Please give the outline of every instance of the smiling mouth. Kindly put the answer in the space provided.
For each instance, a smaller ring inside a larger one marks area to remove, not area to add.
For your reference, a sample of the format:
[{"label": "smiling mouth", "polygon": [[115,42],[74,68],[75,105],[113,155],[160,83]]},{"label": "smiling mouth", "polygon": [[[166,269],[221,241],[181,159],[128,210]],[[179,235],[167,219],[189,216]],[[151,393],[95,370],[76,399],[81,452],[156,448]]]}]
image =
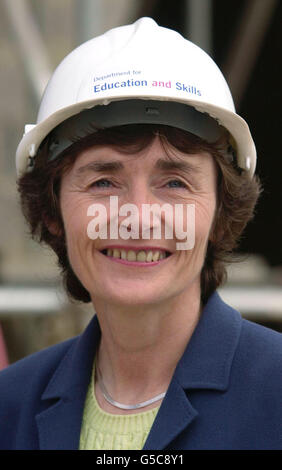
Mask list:
[{"label": "smiling mouth", "polygon": [[169,251],[153,249],[145,250],[131,250],[114,248],[112,249],[107,249],[101,250],[101,253],[108,257],[113,258],[117,260],[119,259],[128,262],[153,263],[155,263],[165,259],[172,255]]}]

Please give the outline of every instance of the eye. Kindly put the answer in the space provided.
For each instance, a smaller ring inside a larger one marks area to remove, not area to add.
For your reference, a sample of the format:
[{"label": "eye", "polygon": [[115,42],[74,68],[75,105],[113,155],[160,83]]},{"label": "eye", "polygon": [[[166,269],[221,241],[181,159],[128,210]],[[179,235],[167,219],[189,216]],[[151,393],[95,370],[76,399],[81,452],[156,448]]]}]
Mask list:
[{"label": "eye", "polygon": [[109,180],[105,179],[101,179],[97,181],[96,181],[91,184],[91,187],[105,188],[109,188],[112,184]]},{"label": "eye", "polygon": [[171,180],[165,184],[171,188],[186,188],[185,182],[184,184],[181,180],[175,179],[173,180]]}]

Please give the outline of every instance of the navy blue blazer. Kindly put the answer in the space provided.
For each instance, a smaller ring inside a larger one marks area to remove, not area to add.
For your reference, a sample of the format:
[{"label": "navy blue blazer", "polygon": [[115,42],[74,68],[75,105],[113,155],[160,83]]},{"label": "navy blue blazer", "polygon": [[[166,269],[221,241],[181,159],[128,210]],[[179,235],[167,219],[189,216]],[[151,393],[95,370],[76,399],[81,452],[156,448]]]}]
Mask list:
[{"label": "navy blue blazer", "polygon": [[[282,449],[282,335],[276,332],[241,318],[240,314],[222,301],[215,292],[206,305],[199,322],[176,369],[165,397],[143,448],[149,450],[168,449],[172,450],[197,449]],[[82,335],[36,353],[15,363],[0,373],[0,449],[78,449],[85,397],[90,380],[94,354],[100,338],[100,328],[95,315]]]}]

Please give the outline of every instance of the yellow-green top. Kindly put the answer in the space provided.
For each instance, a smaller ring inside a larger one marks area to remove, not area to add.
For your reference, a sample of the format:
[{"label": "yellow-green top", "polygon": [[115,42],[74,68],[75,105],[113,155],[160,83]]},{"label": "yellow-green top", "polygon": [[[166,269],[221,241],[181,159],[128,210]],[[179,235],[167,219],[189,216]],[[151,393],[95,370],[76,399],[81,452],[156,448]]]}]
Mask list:
[{"label": "yellow-green top", "polygon": [[144,445],[155,418],[159,410],[159,406],[148,411],[127,415],[117,415],[106,412],[99,407],[95,394],[94,367],[91,381],[89,385],[84,408],[82,425],[80,439],[79,450],[141,450]]}]

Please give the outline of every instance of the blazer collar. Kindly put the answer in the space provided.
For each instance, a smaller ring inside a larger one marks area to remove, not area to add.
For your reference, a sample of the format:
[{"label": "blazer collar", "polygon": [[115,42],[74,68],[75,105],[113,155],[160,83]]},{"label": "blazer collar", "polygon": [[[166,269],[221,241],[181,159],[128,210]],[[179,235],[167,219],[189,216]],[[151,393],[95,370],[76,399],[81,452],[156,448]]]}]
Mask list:
[{"label": "blazer collar", "polygon": [[[240,314],[225,304],[215,292],[210,298],[203,311],[199,322],[175,371],[170,385],[148,437],[144,449],[162,449],[196,418],[198,412],[193,408],[188,399],[185,390],[190,389],[204,389],[227,390],[233,356],[239,339],[241,324],[241,318]],[[101,333],[97,318],[95,315],[82,335],[76,339],[60,363],[42,395],[42,399],[46,401],[46,409],[36,416],[41,449],[78,449],[84,403],[91,376],[94,355],[99,342]],[[170,424],[168,428],[168,419]]]},{"label": "blazer collar", "polygon": [[40,449],[45,450],[74,450],[78,449],[84,404],[89,383],[90,383],[93,364],[94,355],[100,339],[100,327],[96,316],[94,316],[83,334],[74,340],[70,348],[60,363],[48,384],[42,396],[42,400],[44,400],[46,408],[36,416],[36,420],[38,429]]},{"label": "blazer collar", "polygon": [[74,396],[74,388],[76,391],[75,395],[85,393],[85,385],[88,387],[91,375],[94,357],[97,348],[99,343],[101,333],[99,324],[96,315],[95,315],[81,336],[76,338],[71,348],[70,348],[57,368],[52,378],[42,396],[42,399],[47,399],[59,397],[70,399]]},{"label": "blazer collar", "polygon": [[168,446],[183,430],[188,428],[200,412],[193,407],[189,400],[189,389],[211,389],[221,391],[227,390],[228,386],[232,363],[240,335],[242,318],[240,314],[223,302],[216,292],[210,298],[203,311],[199,322],[188,344],[184,353],[177,366],[168,390],[154,422],[144,447],[147,450],[160,450]]},{"label": "blazer collar", "polygon": [[203,311],[198,324],[175,371],[175,376],[184,389],[212,389],[225,391],[228,387],[229,377],[234,354],[240,337],[242,319],[240,314],[235,310],[223,302],[216,291],[209,299]]}]

